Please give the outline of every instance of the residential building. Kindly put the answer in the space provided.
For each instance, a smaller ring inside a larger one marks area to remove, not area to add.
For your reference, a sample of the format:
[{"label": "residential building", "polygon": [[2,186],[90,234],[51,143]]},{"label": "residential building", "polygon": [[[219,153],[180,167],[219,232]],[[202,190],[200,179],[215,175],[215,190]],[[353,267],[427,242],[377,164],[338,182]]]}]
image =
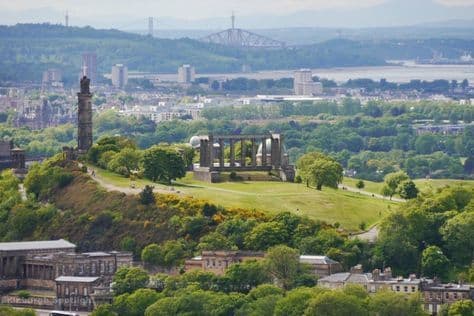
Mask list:
[{"label": "residential building", "polygon": [[58,69],[56,69],[52,68],[54,69],[49,69],[43,72],[42,81],[43,84],[51,85],[62,82],[62,72]]},{"label": "residential building", "polygon": [[[226,270],[230,265],[250,260],[263,260],[266,254],[262,252],[242,251],[203,251],[201,255],[185,261],[185,270],[197,270],[209,271],[218,274],[224,274]],[[342,271],[342,267],[340,263],[325,256],[316,256],[302,255],[300,258],[300,263],[308,265],[314,274],[320,276],[328,275],[333,272],[337,272]]]},{"label": "residential building", "polygon": [[193,66],[186,64],[178,68],[178,82],[181,83],[185,84],[189,84],[195,81],[195,69]]},{"label": "residential building", "polygon": [[112,67],[111,79],[113,85],[118,88],[123,88],[127,85],[128,81],[128,70],[126,66],[122,64],[117,64],[113,66]]},{"label": "residential building", "polygon": [[319,82],[313,82],[312,70],[308,69],[302,69],[295,72],[294,77],[294,91],[295,95],[310,96],[315,95],[322,94],[323,90],[322,84]]},{"label": "residential building", "polygon": [[424,284],[423,289],[423,306],[425,311],[433,315],[437,315],[440,311],[442,306],[446,304],[451,304],[457,301],[469,299],[474,301],[474,286],[466,284],[439,284],[435,279],[435,282]]},{"label": "residential building", "polygon": [[97,75],[97,57],[96,53],[90,52],[86,52],[82,54],[82,72],[80,77],[82,78],[84,76],[88,77],[91,81],[92,85],[96,85],[97,83],[98,76]]}]

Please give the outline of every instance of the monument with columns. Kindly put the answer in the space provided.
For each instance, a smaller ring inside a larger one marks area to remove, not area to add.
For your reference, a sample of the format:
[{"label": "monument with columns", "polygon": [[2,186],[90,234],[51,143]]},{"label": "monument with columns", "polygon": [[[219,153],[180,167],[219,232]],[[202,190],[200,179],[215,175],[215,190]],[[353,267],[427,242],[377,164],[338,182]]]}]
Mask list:
[{"label": "monument with columns", "polygon": [[93,143],[92,124],[92,95],[90,91],[90,79],[85,76],[80,80],[80,92],[76,95],[78,95],[78,146],[77,148],[78,154],[82,154],[86,153],[91,147]]},{"label": "monument with columns", "polygon": [[[220,172],[247,172],[252,171],[271,172],[277,175],[283,181],[293,181],[295,172],[293,166],[289,165],[288,155],[283,144],[283,135],[279,134],[264,134],[262,135],[230,135],[226,136],[218,135],[194,136],[191,140],[191,144],[194,148],[199,150],[199,164],[194,166],[194,177],[199,180],[210,182],[216,182],[220,181]],[[240,148],[240,154],[236,156],[236,147]],[[229,152],[226,158],[226,148],[229,148]]]}]

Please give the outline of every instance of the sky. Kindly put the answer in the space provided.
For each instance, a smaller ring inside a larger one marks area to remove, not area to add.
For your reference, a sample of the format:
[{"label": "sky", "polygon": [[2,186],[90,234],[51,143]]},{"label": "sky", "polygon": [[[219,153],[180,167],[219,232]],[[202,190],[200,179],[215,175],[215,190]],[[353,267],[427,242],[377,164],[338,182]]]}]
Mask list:
[{"label": "sky", "polygon": [[[134,20],[143,19],[149,16],[160,18],[166,21],[189,21],[208,20],[200,24],[204,25],[212,19],[228,17],[234,10],[239,17],[256,16],[283,16],[312,12],[319,13],[326,12],[335,16],[336,23],[344,23],[344,19],[339,22],[336,17],[338,12],[346,12],[377,8],[383,8],[387,5],[386,14],[392,19],[404,24],[403,13],[395,12],[388,5],[395,6],[399,3],[405,4],[416,3],[426,3],[439,11],[444,8],[453,14],[445,15],[447,19],[465,18],[465,8],[474,9],[474,0],[18,0],[12,1],[0,0],[0,24],[8,24],[47,21],[51,23],[62,23],[65,12],[69,12],[71,24],[81,25],[90,24],[103,27],[109,24],[114,27],[118,27],[119,21],[131,24]],[[417,11],[420,21],[432,21],[434,17],[430,19]],[[287,22],[287,24],[298,23],[298,18]],[[317,24],[317,21],[309,21],[304,24],[311,23]],[[328,24],[329,21],[322,19],[322,23]]]}]

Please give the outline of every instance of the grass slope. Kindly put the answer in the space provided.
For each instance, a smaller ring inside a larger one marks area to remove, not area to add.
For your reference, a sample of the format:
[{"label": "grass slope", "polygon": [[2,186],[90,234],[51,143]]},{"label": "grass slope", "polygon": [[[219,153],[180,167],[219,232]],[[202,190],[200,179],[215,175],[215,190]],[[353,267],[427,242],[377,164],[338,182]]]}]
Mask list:
[{"label": "grass slope", "polygon": [[[441,179],[418,179],[414,181],[416,185],[421,192],[424,192],[428,190],[433,190],[447,186],[461,185],[474,188],[474,180],[463,180]],[[370,192],[380,194],[383,184],[382,182],[376,182],[368,181],[364,180],[365,186],[364,190]],[[356,183],[360,180],[352,178],[344,178],[343,185],[356,188]]]},{"label": "grass slope", "polygon": [[[192,174],[188,173],[186,177],[174,185],[174,189],[185,195],[200,199],[204,199],[222,206],[257,210],[272,213],[288,211],[333,223],[338,222],[345,228],[351,230],[358,230],[359,224],[363,222],[370,225],[378,221],[390,208],[396,207],[396,203],[374,198],[356,193],[326,188],[321,191],[308,188],[301,184],[274,182],[254,182],[250,181],[240,182],[229,182],[212,184],[198,181],[192,179]],[[104,170],[96,169],[97,175],[107,182],[119,187],[125,188],[130,187],[130,180]],[[144,180],[139,180],[135,183],[140,187],[151,182]],[[170,189],[158,184],[152,184],[158,189]]]}]

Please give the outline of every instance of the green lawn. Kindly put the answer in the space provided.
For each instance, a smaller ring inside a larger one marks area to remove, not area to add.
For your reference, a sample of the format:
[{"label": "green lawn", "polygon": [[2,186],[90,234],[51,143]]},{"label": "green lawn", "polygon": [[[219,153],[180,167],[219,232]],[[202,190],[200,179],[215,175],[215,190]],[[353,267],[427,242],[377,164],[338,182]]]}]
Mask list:
[{"label": "green lawn", "polygon": [[[461,185],[469,187],[474,188],[474,181],[470,180],[462,180],[440,179],[418,179],[414,181],[416,185],[420,191],[425,191],[430,189],[434,189],[441,188],[448,185],[452,186],[455,185]],[[364,190],[369,192],[376,193],[380,194],[383,183],[381,182],[373,182],[364,180],[365,186]],[[351,178],[344,178],[343,184],[355,188],[356,184],[359,180]]]},{"label": "green lawn", "polygon": [[[369,226],[377,222],[390,207],[397,207],[396,203],[346,191],[323,188],[323,192],[308,188],[301,184],[277,182],[254,182],[250,181],[240,182],[227,182],[214,184],[197,181],[192,178],[192,173],[188,173],[186,177],[173,184],[175,190],[192,197],[206,200],[225,207],[232,207],[258,210],[273,213],[288,211],[333,223],[338,222],[345,228],[358,231],[359,223],[364,222]],[[109,183],[122,187],[130,187],[130,180],[109,172],[95,168],[97,175]],[[151,182],[145,180],[139,180],[135,182],[141,187]],[[163,185],[153,184],[157,189],[168,189]]]}]

